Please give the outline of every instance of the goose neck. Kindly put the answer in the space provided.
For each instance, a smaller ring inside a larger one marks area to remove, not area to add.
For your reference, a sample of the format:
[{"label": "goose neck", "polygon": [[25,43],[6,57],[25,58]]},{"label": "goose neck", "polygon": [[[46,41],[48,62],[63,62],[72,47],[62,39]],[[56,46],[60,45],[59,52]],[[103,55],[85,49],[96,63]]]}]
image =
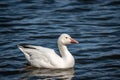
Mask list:
[{"label": "goose neck", "polygon": [[58,47],[61,55],[62,57],[66,57],[70,52],[68,50],[66,45],[58,43]]}]

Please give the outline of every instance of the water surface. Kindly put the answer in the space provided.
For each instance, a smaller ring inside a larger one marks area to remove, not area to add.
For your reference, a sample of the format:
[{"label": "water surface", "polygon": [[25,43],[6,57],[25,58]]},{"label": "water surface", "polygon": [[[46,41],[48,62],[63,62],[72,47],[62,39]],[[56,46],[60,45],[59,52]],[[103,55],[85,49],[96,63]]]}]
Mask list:
[{"label": "water surface", "polygon": [[[120,78],[120,22],[120,1],[118,0],[63,0],[0,0],[0,80],[30,80],[49,79],[53,80],[60,79],[77,80],[75,79],[88,80],[119,80]],[[54,49],[58,52],[57,43],[57,39],[61,33],[67,33],[80,42],[80,44],[70,45],[68,47],[70,51],[73,55],[75,58],[76,63],[74,68],[72,69],[59,70],[43,69],[35,69],[37,68],[25,69],[24,66],[25,66],[27,62],[22,52],[18,49],[16,45],[20,43],[25,43],[44,46],[45,47],[53,48]]]}]

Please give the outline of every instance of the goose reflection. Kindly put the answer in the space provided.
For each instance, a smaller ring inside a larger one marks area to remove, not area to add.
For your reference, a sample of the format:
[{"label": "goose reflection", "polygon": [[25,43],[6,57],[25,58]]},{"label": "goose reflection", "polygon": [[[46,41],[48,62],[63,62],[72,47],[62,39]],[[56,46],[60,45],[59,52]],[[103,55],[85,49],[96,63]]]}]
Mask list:
[{"label": "goose reflection", "polygon": [[22,80],[35,79],[58,79],[71,80],[72,78],[73,76],[74,78],[74,69],[73,68],[69,69],[40,69],[36,68],[38,69],[33,68],[25,70],[28,72],[24,75],[27,75],[23,78],[22,79]]}]

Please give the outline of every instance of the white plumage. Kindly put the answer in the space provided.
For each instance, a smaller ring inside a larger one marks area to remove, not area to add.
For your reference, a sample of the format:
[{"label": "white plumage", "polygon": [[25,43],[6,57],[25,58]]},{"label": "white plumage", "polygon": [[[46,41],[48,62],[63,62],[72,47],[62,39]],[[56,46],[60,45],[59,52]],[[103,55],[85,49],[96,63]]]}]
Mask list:
[{"label": "white plumage", "polygon": [[73,57],[69,51],[68,50],[66,46],[68,44],[74,43],[78,43],[77,41],[73,39],[67,34],[63,34],[59,37],[58,42],[58,46],[61,56],[61,57],[55,53],[55,51],[53,49],[47,48],[41,46],[37,46],[22,44],[18,45],[19,49],[23,52],[26,58],[31,65],[35,67],[42,68],[69,68],[73,67],[75,62]]}]

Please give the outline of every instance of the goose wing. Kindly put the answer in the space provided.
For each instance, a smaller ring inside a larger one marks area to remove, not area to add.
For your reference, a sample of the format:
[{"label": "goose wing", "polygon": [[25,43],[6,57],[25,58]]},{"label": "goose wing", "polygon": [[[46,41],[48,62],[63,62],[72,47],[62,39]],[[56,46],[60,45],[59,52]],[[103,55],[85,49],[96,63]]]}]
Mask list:
[{"label": "goose wing", "polygon": [[[43,47],[39,46],[28,45],[22,44],[17,46],[20,48],[19,49],[23,52],[25,56],[30,63],[32,65],[37,67],[41,67],[52,68],[58,64],[61,58],[57,55],[53,49]],[[56,64],[56,62],[55,60],[58,60]]]}]

